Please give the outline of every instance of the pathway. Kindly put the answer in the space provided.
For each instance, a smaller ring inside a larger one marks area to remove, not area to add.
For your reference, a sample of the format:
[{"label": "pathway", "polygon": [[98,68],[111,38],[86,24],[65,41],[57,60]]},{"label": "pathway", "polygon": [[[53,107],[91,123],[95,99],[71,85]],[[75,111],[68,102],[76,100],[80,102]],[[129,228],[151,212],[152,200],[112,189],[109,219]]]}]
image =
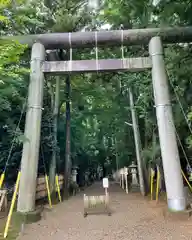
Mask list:
[{"label": "pathway", "polygon": [[[192,240],[192,219],[183,221],[179,220],[165,220],[161,211],[160,208],[152,207],[148,200],[144,199],[137,193],[131,193],[127,195],[117,186],[113,184],[110,191],[111,203],[111,207],[113,211],[112,216],[102,215],[90,215],[86,218],[83,217],[83,193],[77,195],[69,200],[55,206],[52,211],[47,213],[44,219],[37,223],[27,225],[22,235],[17,240],[167,240]],[[98,184],[96,184],[86,189],[85,193],[94,195],[98,194]]]}]

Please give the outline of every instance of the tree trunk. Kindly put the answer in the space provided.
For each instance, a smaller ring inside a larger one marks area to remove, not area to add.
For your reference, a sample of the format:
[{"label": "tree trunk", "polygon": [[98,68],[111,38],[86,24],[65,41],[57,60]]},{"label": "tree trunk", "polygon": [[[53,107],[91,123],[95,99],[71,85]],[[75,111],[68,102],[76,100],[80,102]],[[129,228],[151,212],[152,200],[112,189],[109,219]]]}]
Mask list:
[{"label": "tree trunk", "polygon": [[133,89],[129,88],[129,92],[130,104],[132,119],[133,128],[135,144],[136,154],[138,170],[139,180],[140,190],[142,195],[145,196],[146,192],[145,188],[144,175],[143,167],[144,165],[142,160],[141,151],[141,142],[140,135],[138,127],[138,123],[135,109],[132,90]]},{"label": "tree trunk", "polygon": [[50,186],[50,190],[51,194],[53,194],[55,187],[55,177],[56,173],[57,155],[57,137],[58,123],[59,109],[60,85],[60,81],[59,77],[56,77],[56,86],[55,95],[53,111],[53,136],[54,142],[53,147],[52,158],[50,164],[49,173],[49,177],[50,181],[49,182]]},{"label": "tree trunk", "polygon": [[69,187],[69,183],[71,171],[71,159],[70,142],[70,79],[69,74],[66,78],[66,135],[65,152],[65,163],[64,180],[64,197],[67,198],[68,198],[69,194],[69,190],[68,192]]}]

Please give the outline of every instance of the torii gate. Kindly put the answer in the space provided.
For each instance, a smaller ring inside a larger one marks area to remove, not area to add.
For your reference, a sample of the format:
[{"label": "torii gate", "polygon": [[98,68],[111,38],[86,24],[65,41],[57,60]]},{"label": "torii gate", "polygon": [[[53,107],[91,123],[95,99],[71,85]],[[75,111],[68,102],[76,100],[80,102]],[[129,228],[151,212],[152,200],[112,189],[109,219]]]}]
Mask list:
[{"label": "torii gate", "polygon": [[[176,138],[167,82],[167,76],[164,62],[162,41],[166,43],[189,42],[192,40],[192,27],[186,27],[184,28],[168,28],[160,29],[158,28],[110,31],[92,32],[58,33],[11,37],[11,39],[32,47],[31,62],[31,69],[29,89],[28,104],[25,129],[25,137],[29,140],[23,143],[23,150],[21,164],[21,176],[17,210],[22,213],[27,213],[35,210],[36,181],[40,142],[41,119],[43,103],[43,94],[44,74],[48,73],[59,74],[99,71],[141,71],[152,68],[152,79],[154,91],[154,95],[162,158],[167,193],[168,209],[174,211],[181,211],[186,209],[186,202],[184,192],[179,155]],[[46,49],[71,48],[75,48],[90,47],[96,45],[120,45],[123,43],[124,45],[149,44],[149,57],[143,58],[88,60],[47,62],[45,59]],[[9,39],[10,37],[3,37],[3,39]]]}]

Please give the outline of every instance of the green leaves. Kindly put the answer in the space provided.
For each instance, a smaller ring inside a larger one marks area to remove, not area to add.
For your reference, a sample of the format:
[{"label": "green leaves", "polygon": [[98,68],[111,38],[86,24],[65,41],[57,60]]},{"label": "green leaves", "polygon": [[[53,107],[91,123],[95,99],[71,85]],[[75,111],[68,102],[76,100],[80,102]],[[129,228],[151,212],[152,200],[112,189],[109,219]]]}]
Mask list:
[{"label": "green leaves", "polygon": [[0,78],[2,83],[3,83],[3,79],[4,77],[8,77],[15,78],[20,77],[21,74],[29,72],[26,70],[27,69],[20,66],[20,57],[24,52],[26,48],[26,46],[24,45],[22,45],[16,42],[8,42],[6,43],[2,43],[0,46]]},{"label": "green leaves", "polygon": [[[148,160],[159,154],[158,137],[155,145],[152,138],[153,128],[157,126],[154,106],[151,73],[111,73],[75,75],[71,76],[72,91],[71,96],[71,146],[73,162],[82,163],[83,159],[92,164],[105,162],[106,157],[111,157],[111,162],[115,163],[116,151],[121,165],[126,164],[135,156],[135,152],[132,129],[124,123],[131,122],[128,93],[128,87],[133,86],[135,98],[135,105],[138,115],[143,149],[143,154]],[[112,29],[119,29],[121,24],[125,29],[178,24],[179,25],[188,25],[192,23],[192,17],[190,13],[192,7],[191,3],[186,4],[185,1],[170,1],[165,5],[163,1],[155,8],[150,1],[146,0],[139,1],[127,0],[118,1],[110,0],[105,1],[98,14],[88,12],[87,1],[74,0],[70,1],[35,0],[37,1],[0,1],[0,34],[3,35],[51,32],[65,32],[97,29],[105,23],[110,25]],[[4,42],[0,41],[0,110],[1,118],[0,131],[1,135],[0,142],[0,150],[7,149],[11,142],[16,123],[19,118],[19,113],[27,88],[30,56],[25,47],[17,42]],[[192,104],[192,83],[191,57],[192,49],[190,45],[165,46],[166,65],[170,78],[188,116],[190,125],[192,120],[191,108]],[[45,110],[43,114],[42,135],[42,141],[44,145],[47,159],[49,160],[52,150],[57,148],[53,143],[52,125],[50,131],[49,120],[52,124],[51,97],[45,88]],[[192,138],[183,117],[173,90],[170,85],[171,97],[176,126],[182,138],[183,142],[187,142],[188,146],[192,147]],[[61,95],[59,128],[58,135],[61,157],[63,159],[65,148],[65,109],[64,75],[61,79]],[[120,48],[111,48],[105,45],[105,49],[99,49],[99,58],[121,58]],[[125,46],[125,56],[148,56],[148,50],[141,47],[132,46]],[[96,58],[93,49],[80,50],[73,49],[73,59],[85,59]],[[21,124],[20,132],[18,133],[15,152],[21,153],[21,143],[26,140],[23,135],[24,123],[24,118]],[[49,81],[54,93],[55,86],[54,77]],[[7,129],[2,128],[7,125]]]}]

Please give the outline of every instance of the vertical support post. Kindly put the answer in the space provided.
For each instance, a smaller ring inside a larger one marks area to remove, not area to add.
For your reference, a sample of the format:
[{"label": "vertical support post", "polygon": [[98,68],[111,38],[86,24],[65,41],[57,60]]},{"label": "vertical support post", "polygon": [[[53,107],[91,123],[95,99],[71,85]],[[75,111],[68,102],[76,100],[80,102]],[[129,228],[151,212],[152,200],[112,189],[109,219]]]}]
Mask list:
[{"label": "vertical support post", "polygon": [[52,155],[52,159],[50,164],[49,173],[49,177],[50,189],[51,195],[54,191],[55,185],[56,165],[57,159],[57,152],[56,148],[57,144],[57,138],[58,122],[59,110],[60,92],[60,79],[57,75],[56,80],[56,86],[55,95],[54,104],[53,115],[54,119],[53,122],[53,126],[54,144],[55,144]]},{"label": "vertical support post", "polygon": [[116,172],[120,171],[119,170],[119,161],[118,150],[118,146],[116,136],[115,138],[115,148],[116,154],[115,152],[116,162]]},{"label": "vertical support post", "polygon": [[[57,134],[58,124],[59,110],[60,92],[60,77],[58,76],[56,76],[56,83],[55,94],[54,91],[51,91],[51,98],[53,114],[53,132],[54,142],[52,152],[52,156],[49,167],[49,177],[50,193],[53,194],[54,194],[55,190],[55,178],[56,174],[57,150],[56,151],[57,143]],[[51,61],[55,61],[59,60],[57,52],[57,50],[49,50],[45,51],[48,53],[48,59]]]},{"label": "vertical support post", "polygon": [[67,75],[66,80],[66,135],[65,152],[65,163],[64,180],[64,197],[67,198],[69,197],[69,191],[68,193],[69,188],[71,173],[71,144],[70,140],[71,136],[71,130],[70,126],[71,120],[71,113],[70,100],[71,88],[70,77],[71,76]]},{"label": "vertical support post", "polygon": [[134,106],[134,103],[132,90],[130,87],[129,90],[130,105],[131,109],[132,121],[133,126],[134,136],[136,152],[137,162],[138,168],[139,180],[140,190],[142,195],[145,196],[145,192],[144,177],[142,163],[141,151],[141,147],[140,136],[137,121],[136,114]]},{"label": "vertical support post", "polygon": [[160,37],[154,37],[150,40],[149,47],[149,52],[151,56],[152,62],[152,75],[154,96],[156,108],[156,112],[157,120],[160,142],[163,165],[165,180],[167,195],[168,209],[172,211],[180,211],[185,210],[186,206],[186,202],[184,192],[182,175],[181,174],[181,168],[176,138],[171,105],[169,95],[166,70],[165,67],[163,55],[163,48],[162,43]]},{"label": "vertical support post", "polygon": [[32,48],[31,63],[31,69],[29,89],[28,100],[28,106],[26,118],[25,131],[25,137],[26,139],[23,144],[23,149],[21,163],[21,175],[19,192],[17,210],[18,212],[25,213],[35,210],[36,184],[39,154],[40,142],[41,121],[43,101],[43,93],[44,75],[41,69],[42,63],[45,58],[45,50],[44,46],[40,43],[35,43]]}]

